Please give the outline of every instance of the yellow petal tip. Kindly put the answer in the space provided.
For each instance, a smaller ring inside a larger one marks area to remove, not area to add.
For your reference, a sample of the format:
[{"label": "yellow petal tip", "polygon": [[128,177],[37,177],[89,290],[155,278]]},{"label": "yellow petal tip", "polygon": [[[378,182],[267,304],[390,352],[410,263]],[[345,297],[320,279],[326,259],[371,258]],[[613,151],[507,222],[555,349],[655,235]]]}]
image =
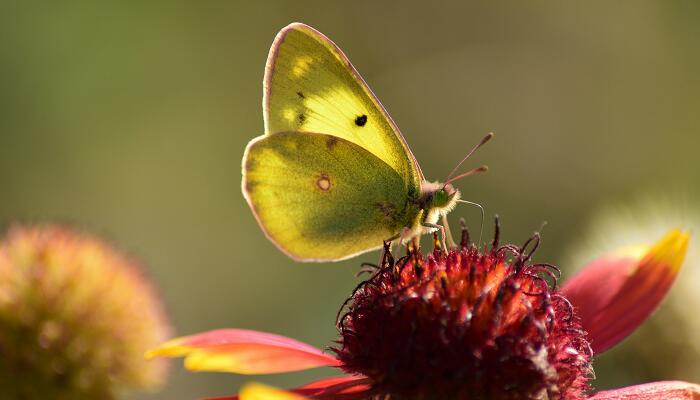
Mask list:
[{"label": "yellow petal tip", "polygon": [[302,400],[306,399],[305,397],[269,386],[262,384],[253,382],[245,385],[243,387],[239,393],[240,400]]},{"label": "yellow petal tip", "polygon": [[145,354],[145,358],[149,360],[160,357],[178,357],[186,355],[190,353],[191,349],[188,347],[183,345],[182,339],[178,338],[169,341],[156,348],[148,350]]},{"label": "yellow petal tip", "polygon": [[669,268],[675,273],[679,271],[685,258],[690,240],[690,233],[680,229],[673,229],[667,233],[664,237],[650,247],[645,257],[645,261],[663,265]]},{"label": "yellow petal tip", "polygon": [[184,361],[184,365],[187,370],[194,371],[202,371],[225,372],[242,374],[246,374],[247,371],[239,365],[234,358],[226,354],[218,354],[205,351],[194,351],[187,355]]}]

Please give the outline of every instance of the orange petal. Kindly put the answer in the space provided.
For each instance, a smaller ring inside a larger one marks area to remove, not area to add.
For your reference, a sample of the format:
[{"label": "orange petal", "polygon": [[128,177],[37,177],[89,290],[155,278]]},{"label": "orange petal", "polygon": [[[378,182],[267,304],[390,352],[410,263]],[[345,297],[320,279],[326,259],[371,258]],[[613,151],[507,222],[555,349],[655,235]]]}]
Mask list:
[{"label": "orange petal", "polygon": [[207,371],[228,372],[242,374],[265,374],[296,371],[325,366],[339,366],[339,361],[335,358],[310,345],[282,336],[257,331],[237,329],[222,329],[174,339],[151,351],[146,354],[147,358],[185,356],[185,368],[196,371]]},{"label": "orange petal", "polygon": [[239,395],[239,400],[303,400],[308,398],[291,392],[278,389],[265,385],[257,383],[249,383],[242,388]]},{"label": "orange petal", "polygon": [[681,266],[687,250],[690,234],[679,230],[672,230],[653,246],[636,246],[622,249],[593,261],[563,286],[562,293],[575,307],[576,315],[581,318],[582,326],[588,333],[588,338],[595,353],[600,353],[612,347],[626,337],[653,313],[666,295],[673,283]]},{"label": "orange petal", "polygon": [[660,382],[656,382],[596,393],[588,400],[700,400],[700,386],[695,384],[679,381],[664,381]]}]

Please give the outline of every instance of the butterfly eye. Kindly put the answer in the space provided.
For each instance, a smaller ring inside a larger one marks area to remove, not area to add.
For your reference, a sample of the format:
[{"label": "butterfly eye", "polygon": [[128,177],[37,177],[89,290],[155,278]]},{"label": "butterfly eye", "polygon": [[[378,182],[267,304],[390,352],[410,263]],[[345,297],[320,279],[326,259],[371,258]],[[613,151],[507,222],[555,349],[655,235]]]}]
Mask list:
[{"label": "butterfly eye", "polygon": [[447,192],[443,189],[441,189],[435,192],[433,202],[435,206],[440,207],[444,206],[448,201],[449,200],[449,196]]},{"label": "butterfly eye", "polygon": [[356,125],[361,127],[366,125],[368,119],[367,115],[362,114],[364,115],[359,116],[355,119],[355,123]]}]

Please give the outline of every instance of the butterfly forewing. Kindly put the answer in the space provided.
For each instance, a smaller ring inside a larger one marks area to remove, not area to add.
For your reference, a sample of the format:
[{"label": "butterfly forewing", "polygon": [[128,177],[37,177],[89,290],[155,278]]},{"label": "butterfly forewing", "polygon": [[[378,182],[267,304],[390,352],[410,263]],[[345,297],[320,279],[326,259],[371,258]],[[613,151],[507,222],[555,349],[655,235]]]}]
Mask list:
[{"label": "butterfly forewing", "polygon": [[263,106],[266,134],[291,131],[304,132],[319,132],[345,139],[359,146],[385,162],[396,171],[403,182],[406,196],[417,196],[420,191],[420,185],[423,178],[420,168],[396,126],[368,87],[339,48],[321,33],[303,24],[291,24],[280,32],[274,42],[269,55],[265,73]]}]

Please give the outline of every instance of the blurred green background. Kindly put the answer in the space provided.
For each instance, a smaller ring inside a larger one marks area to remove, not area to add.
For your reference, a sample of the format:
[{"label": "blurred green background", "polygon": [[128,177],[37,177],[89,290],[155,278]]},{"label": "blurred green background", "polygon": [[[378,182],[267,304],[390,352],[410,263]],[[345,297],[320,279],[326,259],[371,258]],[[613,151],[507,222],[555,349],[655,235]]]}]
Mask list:
[{"label": "blurred green background", "polygon": [[[462,2],[285,2],[2,2],[0,17],[0,222],[57,220],[74,224],[104,235],[141,260],[160,289],[178,335],[225,327],[240,327],[280,333],[323,347],[335,338],[334,318],[341,303],[359,280],[353,276],[362,261],[377,261],[375,253],[337,264],[295,264],[274,248],[257,226],[240,192],[240,162],[246,142],[262,133],[261,84],[265,60],[274,34],[289,22],[300,21],[312,25],[333,39],[347,54],[393,116],[430,179],[442,179],[471,146],[488,131],[496,131],[496,139],[477,154],[468,166],[489,163],[490,173],[458,182],[465,198],[485,205],[488,216],[501,215],[505,240],[521,243],[546,220],[543,244],[536,258],[574,269],[578,265],[566,265],[566,255],[589,231],[605,239],[607,232],[588,225],[601,207],[659,193],[680,198],[692,207],[698,194],[700,129],[700,3],[688,0],[619,2],[496,1]],[[169,384],[158,394],[132,394],[133,399],[185,399],[233,393],[246,378],[224,374],[189,374],[175,360]],[[700,381],[700,374],[670,375],[670,369],[640,367],[616,350],[598,359],[596,387],[606,388],[658,379],[680,378]],[[274,385],[293,385],[333,371],[316,371],[260,378]],[[462,215],[478,230],[478,211],[464,206],[451,214],[454,222]],[[662,335],[638,343],[639,349],[665,348]],[[675,347],[682,350],[698,339],[692,335]],[[697,318],[697,308],[687,307],[687,318]]]}]

